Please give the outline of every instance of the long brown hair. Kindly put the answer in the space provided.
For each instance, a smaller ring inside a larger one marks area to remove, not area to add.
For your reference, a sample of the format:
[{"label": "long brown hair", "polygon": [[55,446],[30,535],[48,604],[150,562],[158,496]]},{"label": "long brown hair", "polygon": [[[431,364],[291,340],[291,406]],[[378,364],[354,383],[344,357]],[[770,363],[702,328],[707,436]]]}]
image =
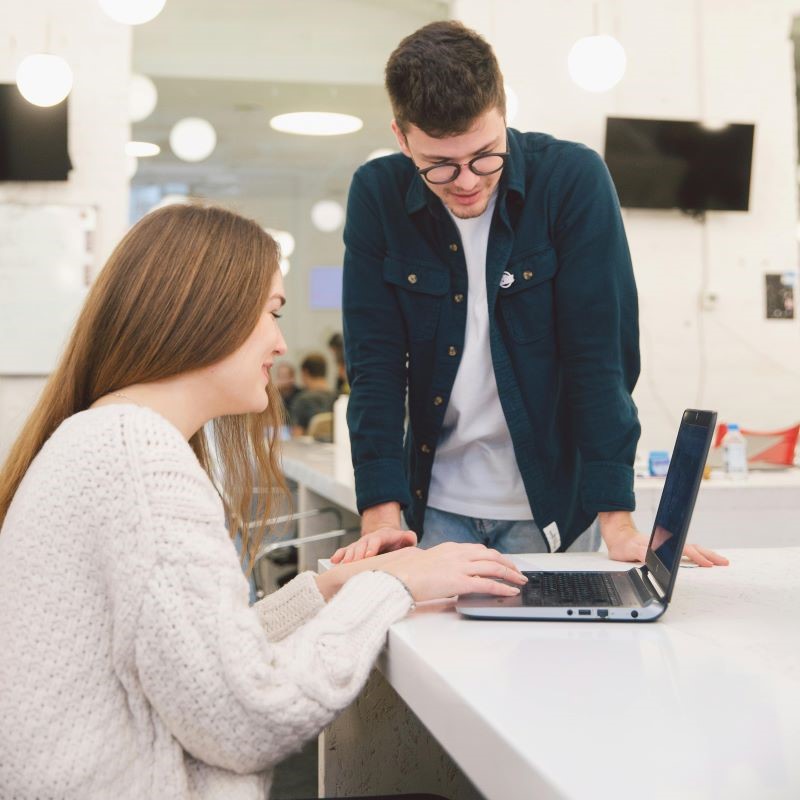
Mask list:
[{"label": "long brown hair", "polygon": [[[279,263],[278,244],[256,223],[224,209],[194,205],[172,205],[148,214],[130,230],[115,249],[91,289],[63,355],[0,472],[0,528],[20,482],[43,444],[66,418],[89,407],[102,396],[134,384],[152,382],[213,364],[236,350],[252,332],[262,312]],[[267,386],[268,406],[264,413],[219,417],[212,422],[218,469],[213,468],[210,448],[203,428],[192,437],[189,443],[223,499],[231,536],[241,529],[243,539],[242,558],[252,565],[278,494],[287,490],[276,460],[276,434],[283,421],[283,403],[272,382]],[[250,519],[257,521],[253,530],[247,527]]]}]

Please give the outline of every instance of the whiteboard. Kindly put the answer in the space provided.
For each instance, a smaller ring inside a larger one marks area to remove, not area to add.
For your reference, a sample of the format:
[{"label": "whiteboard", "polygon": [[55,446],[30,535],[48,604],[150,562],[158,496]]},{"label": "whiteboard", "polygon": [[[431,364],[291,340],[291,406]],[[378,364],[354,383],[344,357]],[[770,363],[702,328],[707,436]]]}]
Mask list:
[{"label": "whiteboard", "polygon": [[46,375],[53,371],[67,340],[88,291],[93,265],[93,243],[97,214],[94,206],[0,204],[0,375]]}]

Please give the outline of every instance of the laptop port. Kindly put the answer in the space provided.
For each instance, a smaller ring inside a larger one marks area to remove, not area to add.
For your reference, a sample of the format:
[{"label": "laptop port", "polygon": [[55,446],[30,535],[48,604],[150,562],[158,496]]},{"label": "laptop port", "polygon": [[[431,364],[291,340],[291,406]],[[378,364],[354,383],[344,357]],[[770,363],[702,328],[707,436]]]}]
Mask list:
[{"label": "laptop port", "polygon": [[582,616],[590,616],[592,612],[588,609],[580,609],[578,613]]},{"label": "laptop port", "polygon": [[601,618],[605,618],[608,617],[608,613],[609,613],[607,609],[598,609],[597,612],[597,616]]}]

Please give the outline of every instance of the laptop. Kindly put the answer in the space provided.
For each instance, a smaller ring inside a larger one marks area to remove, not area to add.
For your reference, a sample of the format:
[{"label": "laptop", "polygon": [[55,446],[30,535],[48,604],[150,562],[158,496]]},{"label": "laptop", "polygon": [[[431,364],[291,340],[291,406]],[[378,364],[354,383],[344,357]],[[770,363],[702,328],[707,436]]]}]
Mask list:
[{"label": "laptop", "polygon": [[508,598],[473,594],[460,597],[456,609],[466,617],[486,619],[504,619],[641,622],[655,620],[665,612],[670,601],[716,422],[716,412],[690,409],[684,412],[660,500],[644,566],[625,571],[553,572],[536,571],[523,573],[530,579],[517,596]]}]

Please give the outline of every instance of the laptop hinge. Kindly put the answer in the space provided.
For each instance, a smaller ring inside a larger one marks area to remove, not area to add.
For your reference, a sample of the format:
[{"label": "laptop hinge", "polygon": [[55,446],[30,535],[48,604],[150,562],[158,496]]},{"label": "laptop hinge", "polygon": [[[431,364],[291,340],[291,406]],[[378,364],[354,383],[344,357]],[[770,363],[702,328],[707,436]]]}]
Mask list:
[{"label": "laptop hinge", "polygon": [[650,577],[650,572],[646,566],[639,568],[633,568],[627,572],[632,585],[637,594],[642,605],[645,606],[654,602],[663,603],[663,595],[659,593],[657,586]]},{"label": "laptop hinge", "polygon": [[642,579],[643,583],[647,590],[649,596],[653,597],[663,603],[666,593],[660,586],[658,582],[653,575],[652,571],[645,565],[641,569],[637,571]]}]

